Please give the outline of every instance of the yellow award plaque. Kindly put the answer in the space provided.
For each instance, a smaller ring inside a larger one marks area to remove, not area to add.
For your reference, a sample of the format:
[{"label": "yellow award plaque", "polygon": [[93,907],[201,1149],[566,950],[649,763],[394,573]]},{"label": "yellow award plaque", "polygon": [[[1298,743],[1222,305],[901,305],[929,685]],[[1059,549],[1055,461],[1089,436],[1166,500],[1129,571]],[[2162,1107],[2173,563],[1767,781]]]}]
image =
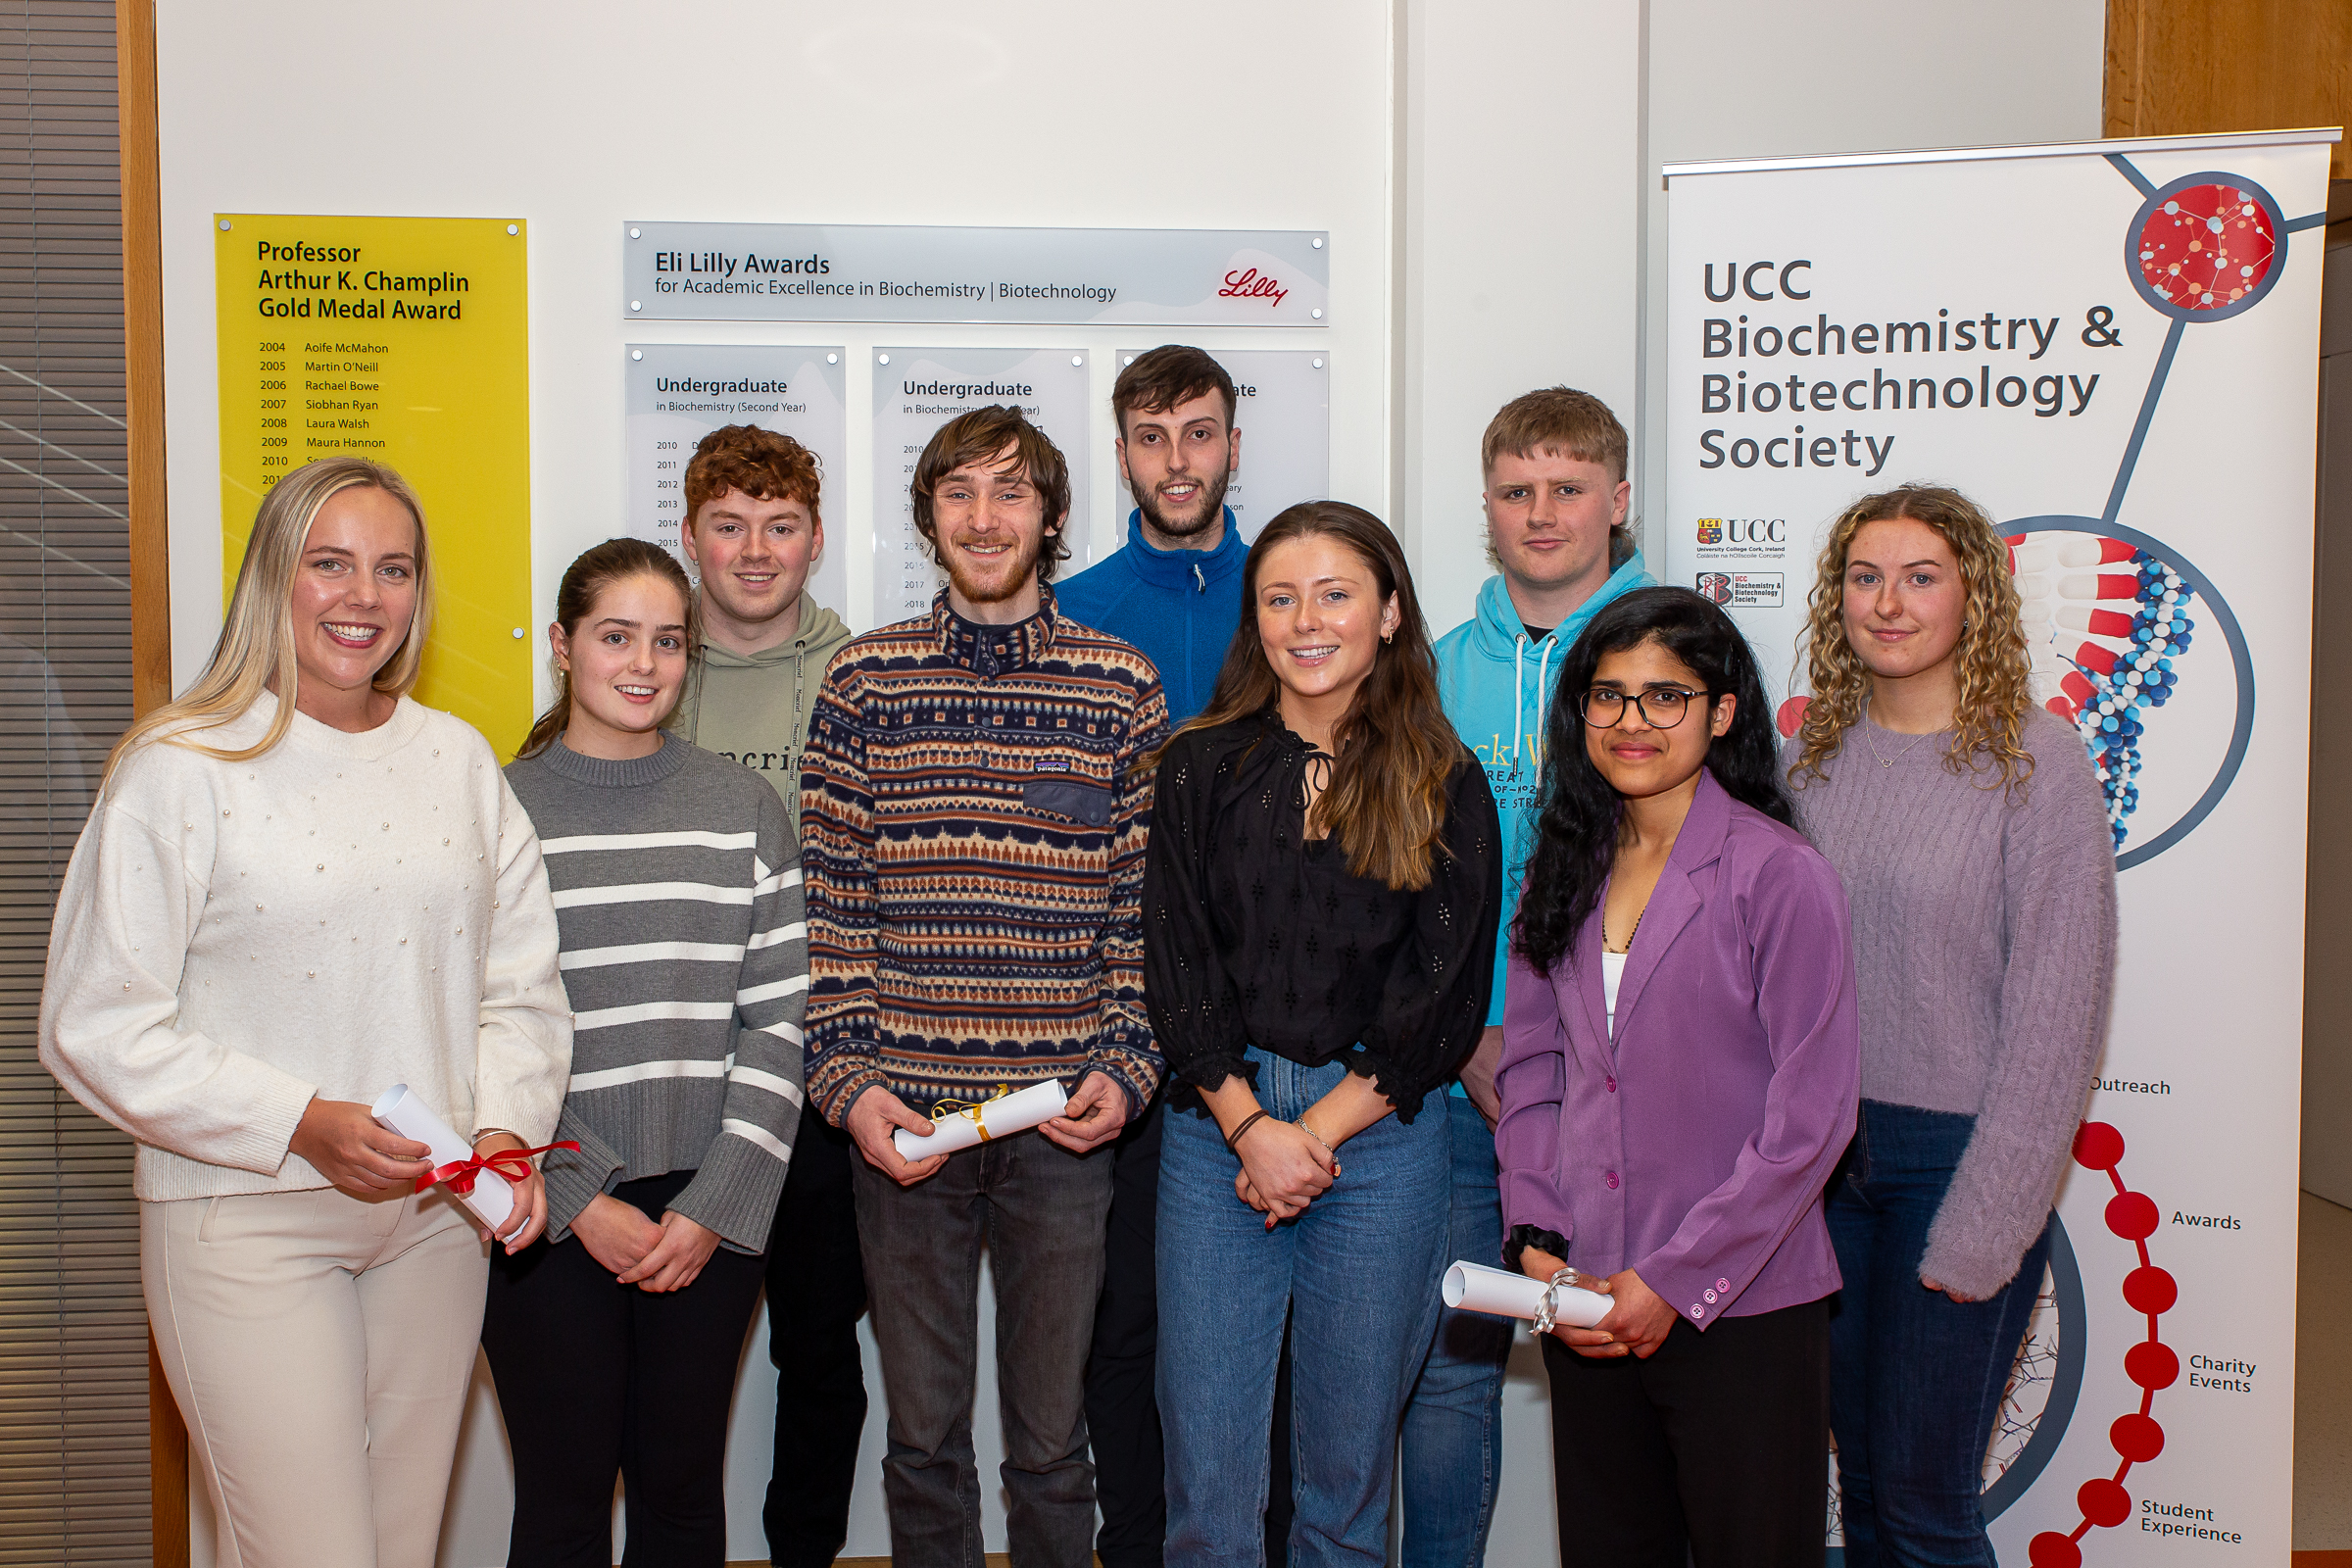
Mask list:
[{"label": "yellow award plaque", "polygon": [[526,223],[504,220],[216,214],[215,221],[224,586],[232,589],[254,515],[266,491],[289,470],[326,455],[351,454],[383,462],[404,475],[421,498],[430,534],[435,618],[416,698],[475,724],[504,758],[519,744],[532,718],[532,661],[539,641],[531,635]]}]

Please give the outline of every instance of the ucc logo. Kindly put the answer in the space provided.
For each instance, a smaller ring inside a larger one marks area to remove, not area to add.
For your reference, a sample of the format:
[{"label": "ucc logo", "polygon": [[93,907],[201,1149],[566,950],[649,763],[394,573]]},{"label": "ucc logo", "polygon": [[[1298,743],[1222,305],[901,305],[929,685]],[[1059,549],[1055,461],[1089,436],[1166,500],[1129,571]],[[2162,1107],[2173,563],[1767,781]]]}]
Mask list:
[{"label": "ucc logo", "polygon": [[1218,297],[1241,298],[1265,298],[1272,307],[1279,307],[1288,292],[1275,277],[1262,275],[1253,268],[1228,271],[1224,276],[1224,286],[1218,290]]},{"label": "ucc logo", "polygon": [[1714,545],[1722,543],[1724,535],[1723,519],[1714,517],[1703,517],[1696,520],[1696,541],[1702,545]]},{"label": "ucc logo", "polygon": [[1722,525],[1730,543],[1757,545],[1769,544],[1778,545],[1786,543],[1786,518],[1725,518]]}]

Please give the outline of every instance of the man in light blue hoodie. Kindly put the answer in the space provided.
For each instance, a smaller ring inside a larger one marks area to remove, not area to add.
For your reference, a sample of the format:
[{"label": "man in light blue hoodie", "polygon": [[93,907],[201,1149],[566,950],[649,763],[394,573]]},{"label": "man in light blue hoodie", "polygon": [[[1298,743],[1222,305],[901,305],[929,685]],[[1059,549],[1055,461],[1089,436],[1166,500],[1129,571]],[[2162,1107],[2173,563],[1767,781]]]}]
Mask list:
[{"label": "man in light blue hoodie", "polygon": [[[1481,443],[1489,558],[1499,569],[1481,588],[1475,614],[1436,644],[1443,704],[1457,732],[1483,762],[1500,815],[1505,853],[1503,898],[1493,999],[1484,1038],[1447,1099],[1454,1178],[1449,1256],[1494,1263],[1503,1244],[1492,1128],[1496,1111],[1493,1074],[1500,1052],[1505,958],[1524,867],[1532,845],[1554,675],[1591,615],[1624,592],[1652,584],[1629,528],[1628,434],[1604,403],[1587,393],[1555,386],[1514,398],[1492,420]],[[1499,1473],[1500,1399],[1510,1325],[1480,1313],[1446,1311],[1407,1409],[1403,1427],[1404,1563],[1471,1566],[1482,1562]]]}]

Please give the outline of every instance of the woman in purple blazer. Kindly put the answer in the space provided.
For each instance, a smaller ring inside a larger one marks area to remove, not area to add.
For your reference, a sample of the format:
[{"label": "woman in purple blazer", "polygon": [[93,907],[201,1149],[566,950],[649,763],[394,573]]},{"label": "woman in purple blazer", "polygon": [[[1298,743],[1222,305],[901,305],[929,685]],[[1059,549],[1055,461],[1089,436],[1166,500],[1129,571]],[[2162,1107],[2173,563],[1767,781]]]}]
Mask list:
[{"label": "woman in purple blazer", "polygon": [[1823,1189],[1856,1125],[1859,1030],[1846,904],[1838,874],[1794,828],[1777,781],[1774,733],[1752,654],[1724,612],[1689,589],[1653,588],[1625,595],[1593,618],[1566,659],[1552,710],[1540,831],[1511,941],[1496,1144],[1509,1262],[1530,1275],[1610,1294],[1611,1310],[1592,1329],[1555,1328],[1545,1340],[1564,1560],[1629,1568],[1822,1563],[1828,1492],[1828,1299],[1840,1283],[1823,1213]]}]

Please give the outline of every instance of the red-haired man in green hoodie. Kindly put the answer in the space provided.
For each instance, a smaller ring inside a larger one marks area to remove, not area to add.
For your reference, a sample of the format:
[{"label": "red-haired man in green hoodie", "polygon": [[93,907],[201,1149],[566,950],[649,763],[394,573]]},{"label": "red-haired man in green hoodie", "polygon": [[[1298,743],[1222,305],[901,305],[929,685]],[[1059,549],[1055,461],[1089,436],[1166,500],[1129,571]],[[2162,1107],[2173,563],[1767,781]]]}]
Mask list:
[{"label": "red-haired man in green hoodie", "polygon": [[[671,725],[684,739],[760,772],[786,803],[797,833],[803,751],[812,709],[831,659],[852,637],[847,625],[807,591],[808,578],[824,546],[818,464],[805,446],[780,432],[743,423],[714,430],[701,440],[684,475],[685,551],[699,577],[700,657]],[[866,1399],[856,1327],[866,1298],[850,1185],[849,1139],[814,1116],[805,1116],[795,1145],[766,1257],[771,1358],[779,1373],[773,1472],[762,1515],[772,1560],[779,1565],[829,1564],[844,1543]]]}]

